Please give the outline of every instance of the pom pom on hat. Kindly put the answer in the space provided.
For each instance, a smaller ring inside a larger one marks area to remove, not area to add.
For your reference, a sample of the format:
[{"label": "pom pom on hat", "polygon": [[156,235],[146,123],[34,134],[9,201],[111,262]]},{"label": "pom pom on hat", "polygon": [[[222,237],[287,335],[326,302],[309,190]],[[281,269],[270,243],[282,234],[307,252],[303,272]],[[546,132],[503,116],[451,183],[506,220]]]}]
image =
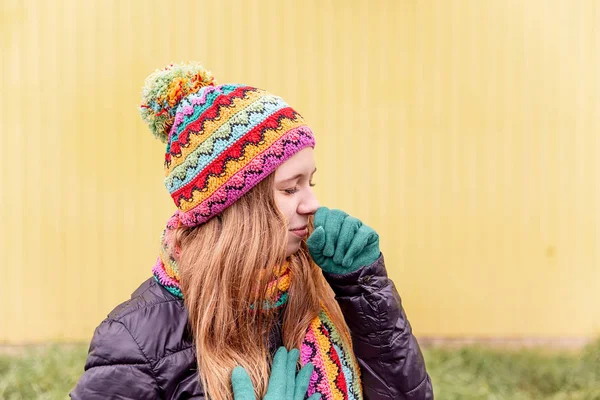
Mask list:
[{"label": "pom pom on hat", "polygon": [[140,107],[140,111],[142,118],[148,125],[154,136],[166,143],[168,139],[169,132],[174,122],[177,107],[183,98],[191,94],[198,92],[201,88],[214,85],[214,78],[210,72],[205,69],[197,62],[190,62],[178,64],[172,64],[163,69],[157,70],[146,79],[142,93],[142,103]]}]

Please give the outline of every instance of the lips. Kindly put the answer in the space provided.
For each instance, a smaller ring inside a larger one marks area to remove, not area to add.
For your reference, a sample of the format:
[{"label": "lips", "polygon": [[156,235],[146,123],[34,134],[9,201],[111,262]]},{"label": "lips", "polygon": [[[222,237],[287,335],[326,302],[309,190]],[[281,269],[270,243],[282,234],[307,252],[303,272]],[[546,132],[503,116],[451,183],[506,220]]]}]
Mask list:
[{"label": "lips", "polygon": [[294,229],[290,229],[290,232],[294,233],[296,235],[301,238],[305,238],[308,233],[308,229],[307,226],[303,226],[305,227],[302,227]]}]

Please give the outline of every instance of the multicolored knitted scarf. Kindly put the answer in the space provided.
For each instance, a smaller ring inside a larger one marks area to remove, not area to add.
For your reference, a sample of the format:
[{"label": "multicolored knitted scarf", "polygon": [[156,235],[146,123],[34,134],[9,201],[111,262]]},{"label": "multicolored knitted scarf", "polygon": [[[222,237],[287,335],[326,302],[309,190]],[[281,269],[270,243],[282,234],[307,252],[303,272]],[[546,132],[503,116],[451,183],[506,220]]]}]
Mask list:
[{"label": "multicolored knitted scarf", "polygon": [[[303,365],[309,362],[313,363],[315,367],[308,389],[309,396],[317,392],[322,394],[322,400],[359,400],[363,398],[360,377],[360,370],[351,348],[346,344],[349,340],[343,340],[333,323],[327,310],[323,307],[320,313],[311,323],[307,330],[301,349],[301,361]],[[179,273],[176,260],[171,253],[168,238],[168,231],[174,229],[180,224],[178,211],[170,218],[162,235],[160,253],[153,270],[154,277],[164,288],[179,298],[183,298],[179,281]],[[277,279],[269,284],[267,293],[272,302],[272,307],[281,307],[287,302],[288,292],[292,277],[287,263],[282,266],[275,268]]]}]

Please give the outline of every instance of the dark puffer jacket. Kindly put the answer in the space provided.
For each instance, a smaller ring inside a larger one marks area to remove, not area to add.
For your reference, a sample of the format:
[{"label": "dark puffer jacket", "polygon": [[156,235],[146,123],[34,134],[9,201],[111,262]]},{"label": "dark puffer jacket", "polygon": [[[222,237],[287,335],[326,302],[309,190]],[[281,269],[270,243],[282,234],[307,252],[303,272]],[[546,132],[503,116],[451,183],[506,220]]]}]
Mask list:
[{"label": "dark puffer jacket", "polygon": [[[74,400],[119,399],[205,399],[204,393],[199,381],[194,347],[187,323],[188,315],[182,300],[172,295],[152,278],[146,281],[132,294],[131,299],[115,308],[96,330],[92,339],[84,373],[70,395]],[[388,279],[382,255],[375,263],[345,275],[325,275],[334,292],[351,332],[355,354],[360,365],[365,399],[372,400],[376,399],[415,400],[433,399],[432,387],[419,346],[402,307],[400,298],[392,282]],[[281,330],[275,328],[270,338],[270,346],[273,353],[282,343]]]}]

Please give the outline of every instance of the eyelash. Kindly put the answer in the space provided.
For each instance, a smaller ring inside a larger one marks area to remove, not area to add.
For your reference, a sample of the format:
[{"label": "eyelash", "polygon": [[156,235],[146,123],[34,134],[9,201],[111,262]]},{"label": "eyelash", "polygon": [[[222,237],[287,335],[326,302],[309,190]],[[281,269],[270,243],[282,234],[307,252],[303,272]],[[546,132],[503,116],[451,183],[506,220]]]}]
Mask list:
[{"label": "eyelash", "polygon": [[[284,192],[291,195],[292,194],[296,193],[298,190],[297,186],[293,187],[295,188],[287,189],[285,189]],[[310,183],[309,182],[309,186],[312,187],[316,186],[316,184]]]}]

